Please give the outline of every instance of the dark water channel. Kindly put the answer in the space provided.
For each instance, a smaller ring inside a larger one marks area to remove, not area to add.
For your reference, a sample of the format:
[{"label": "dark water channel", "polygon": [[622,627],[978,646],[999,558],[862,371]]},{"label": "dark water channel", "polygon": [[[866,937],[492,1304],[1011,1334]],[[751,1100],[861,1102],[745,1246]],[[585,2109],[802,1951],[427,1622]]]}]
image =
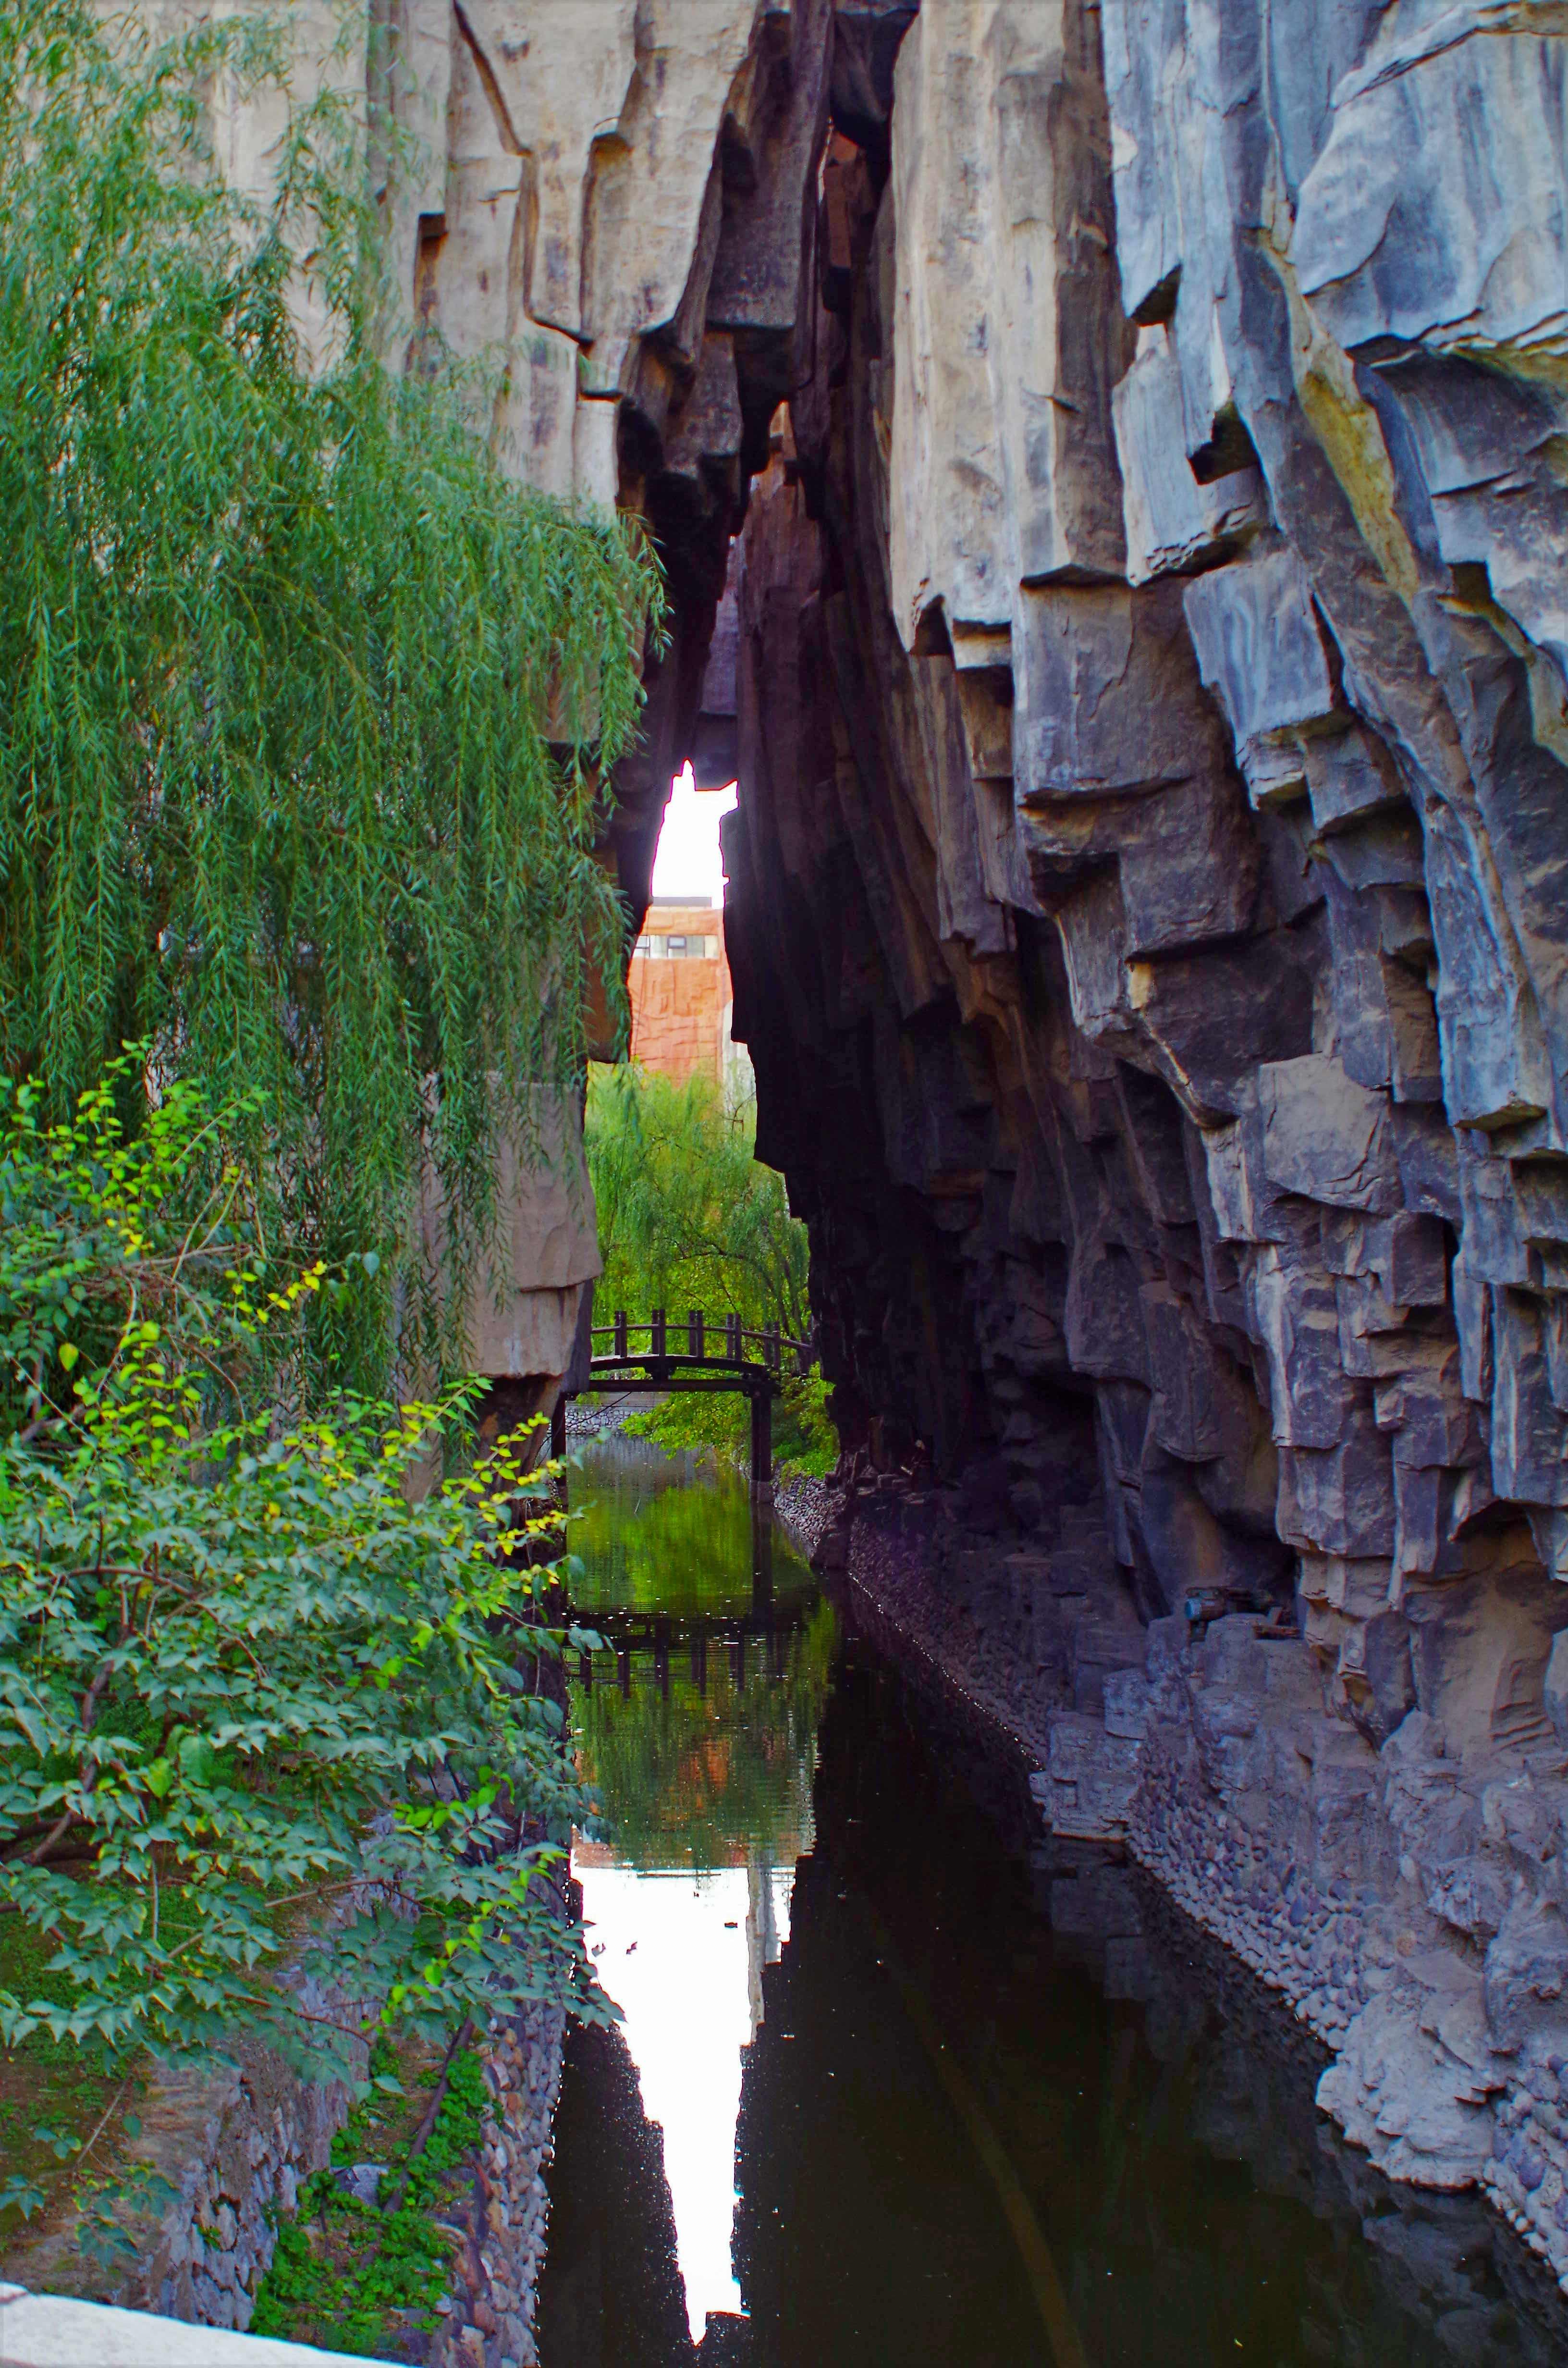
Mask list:
[{"label": "dark water channel", "polygon": [[591,1449],[574,1485],[584,1604],[611,1640],[573,1701],[612,1839],[579,1848],[576,1865],[604,1985],[626,2016],[618,2031],[574,2033],[558,2123],[540,2340],[546,2368],[1210,2368],[1568,2362],[1568,2308],[1506,2230],[1478,2202],[1392,2188],[1339,2142],[1312,2103],[1320,2059],[1249,1981],[1131,1870],[1043,1837],[1020,1777],[930,1682],[904,1672],[820,1589],[780,1535],[757,1557],[744,1493],[628,1441]]}]

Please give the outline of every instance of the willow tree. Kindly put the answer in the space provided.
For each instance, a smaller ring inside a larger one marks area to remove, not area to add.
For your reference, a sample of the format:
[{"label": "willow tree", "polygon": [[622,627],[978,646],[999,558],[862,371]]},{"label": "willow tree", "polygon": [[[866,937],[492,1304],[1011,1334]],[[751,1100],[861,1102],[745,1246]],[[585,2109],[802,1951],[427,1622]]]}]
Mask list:
[{"label": "willow tree", "polygon": [[790,1212],[783,1177],[755,1157],[756,1106],[749,1098],[730,1108],[705,1079],[695,1077],[682,1084],[635,1064],[590,1073],[585,1134],[604,1270],[597,1295],[600,1307],[619,1304],[643,1320],[649,1306],[739,1313],[748,1326],[775,1322],[791,1338],[811,1332],[808,1229]]},{"label": "willow tree", "polygon": [[418,1239],[419,1178],[434,1178],[464,1263],[492,1221],[500,1137],[529,1137],[540,1087],[577,1075],[590,976],[616,971],[620,916],[593,850],[604,825],[602,786],[637,724],[641,640],[660,598],[653,564],[615,518],[549,504],[506,477],[480,431],[493,389],[433,358],[412,378],[391,369],[366,177],[369,126],[340,97],[295,113],[265,202],[227,187],[211,156],[205,94],[279,75],[287,51],[254,28],[139,45],[76,0],[0,0],[0,1061],[62,1107],[129,1041],[150,1045],[150,1075],[199,1074],[217,1102],[261,1093],[267,1172],[288,1223],[325,1251],[378,1250],[384,1318]]}]

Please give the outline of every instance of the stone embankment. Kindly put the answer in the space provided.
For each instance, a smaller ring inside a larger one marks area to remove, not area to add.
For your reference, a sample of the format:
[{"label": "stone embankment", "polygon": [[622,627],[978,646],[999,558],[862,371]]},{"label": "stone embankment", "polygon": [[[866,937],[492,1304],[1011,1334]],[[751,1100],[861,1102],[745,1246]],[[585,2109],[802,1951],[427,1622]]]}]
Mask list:
[{"label": "stone embankment", "polygon": [[1108,1843],[1143,1863],[1190,1917],[1235,1952],[1330,2053],[1316,2090],[1320,2106],[1390,2176],[1438,2191],[1481,2187],[1568,2287],[1568,2078],[1562,1995],[1551,1950],[1561,1820],[1568,1803],[1568,1730],[1548,1748],[1483,1765],[1448,1759],[1426,1714],[1416,1710],[1379,1747],[1332,1714],[1314,1648],[1286,1622],[1248,1612],[1107,1625],[1072,1554],[1006,1529],[977,1537],[960,1494],[861,1474],[835,1497],[816,1554],[820,1567],[839,1570],[1023,1755],[1045,1824],[1061,1844]]},{"label": "stone embankment", "polygon": [[[245,2041],[228,2067],[213,2071],[151,2066],[139,2106],[140,2134],[132,2138],[108,2133],[106,2167],[132,2200],[121,2217],[136,2256],[119,2271],[97,2269],[81,2245],[82,2225],[74,2210],[40,2237],[15,2242],[7,2252],[6,2270],[32,2292],[79,2295],[214,2328],[245,2330],[275,2244],[274,2214],[293,2210],[301,2186],[329,2161],[332,2140],[347,2118],[352,2097],[346,2082],[307,2082],[264,2045]],[[135,2212],[136,2181],[152,2175],[174,2192],[154,2217]],[[342,2001],[306,1991],[306,2003],[340,2009]]]},{"label": "stone embankment", "polygon": [[[332,2141],[347,2119],[352,2097],[347,2084],[303,2081],[268,2050],[246,2044],[233,2067],[220,2074],[155,2071],[142,2106],[140,2137],[124,2143],[115,2168],[120,2175],[151,2169],[176,2191],[155,2224],[130,2225],[137,2259],[119,2276],[95,2274],[79,2248],[74,2220],[35,2243],[13,2248],[7,2267],[34,2295],[90,2294],[122,2307],[209,2328],[244,2331],[250,2324],[258,2286],[273,2257],[277,2215],[294,2211],[301,2188],[330,2161]],[[481,2053],[491,2112],[475,2137],[472,2190],[451,2224],[453,2274],[441,2328],[427,2349],[428,2368],[537,2368],[531,2324],[549,2205],[544,2175],[562,2068],[565,2021],[562,2009],[539,2005],[497,2024]]]},{"label": "stone embankment", "polygon": [[450,2306],[430,2356],[432,2368],[538,2368],[533,2328],[538,2276],[544,2256],[549,2203],[545,2177],[563,2063],[565,2016],[561,2009],[539,2005],[498,2026],[485,2048],[483,2071],[492,2103],[491,2119],[479,2140],[472,2198],[451,2227],[456,2241]]},{"label": "stone embankment", "polygon": [[773,1493],[773,1514],[798,1551],[808,1560],[813,1559],[836,1508],[836,1496],[827,1480],[792,1474],[776,1483]]},{"label": "stone embankment", "polygon": [[651,1402],[647,1396],[607,1397],[595,1404],[585,1404],[579,1398],[569,1401],[566,1408],[565,1424],[568,1440],[579,1441],[615,1436],[632,1414],[647,1406]]},{"label": "stone embankment", "polygon": [[273,2257],[276,2214],[293,2211],[301,2186],[329,2161],[332,2139],[347,2116],[351,2094],[344,2083],[313,2084],[301,2079],[270,2052],[246,2046],[235,2071],[210,2078],[167,2071],[156,2076],[142,2115],[142,2137],[129,2150],[132,2160],[149,2160],[177,2190],[154,2236],[115,2294],[116,2302],[203,2326],[244,2330],[249,2325],[257,2287]]}]

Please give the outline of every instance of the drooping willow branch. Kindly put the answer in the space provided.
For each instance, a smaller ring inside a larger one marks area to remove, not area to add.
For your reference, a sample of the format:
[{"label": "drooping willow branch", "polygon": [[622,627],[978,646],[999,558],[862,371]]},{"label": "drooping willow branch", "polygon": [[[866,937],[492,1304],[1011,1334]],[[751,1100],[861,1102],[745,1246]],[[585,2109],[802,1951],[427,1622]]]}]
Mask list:
[{"label": "drooping willow branch", "polygon": [[[211,165],[200,92],[286,74],[287,44],[206,32],[163,49],[114,47],[79,0],[0,0],[0,1061],[63,1108],[125,1040],[151,1042],[156,1075],[201,1076],[220,1099],[244,1092],[268,1115],[251,1149],[282,1224],[331,1256],[374,1247],[383,1261],[360,1349],[373,1366],[393,1303],[439,1347],[439,1273],[418,1255],[422,1172],[447,1216],[449,1285],[493,1223],[498,1142],[534,1132],[539,1089],[577,1075],[591,976],[616,976],[620,916],[593,850],[605,821],[602,784],[637,726],[641,637],[661,598],[652,560],[614,518],[550,505],[510,481],[485,444],[491,387],[438,365],[402,380],[383,366],[387,324],[365,174],[367,124],[339,97],[298,114],[278,156],[274,198],[242,201]],[[329,324],[310,368],[296,326],[301,305]]]}]

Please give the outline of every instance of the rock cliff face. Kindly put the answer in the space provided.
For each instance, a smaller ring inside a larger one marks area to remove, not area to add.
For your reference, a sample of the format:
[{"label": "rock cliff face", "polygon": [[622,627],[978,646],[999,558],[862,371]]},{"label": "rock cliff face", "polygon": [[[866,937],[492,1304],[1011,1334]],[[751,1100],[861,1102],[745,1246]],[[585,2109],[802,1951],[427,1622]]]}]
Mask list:
[{"label": "rock cliff face", "polygon": [[[1123,1831],[1189,1905],[1269,1974],[1340,2052],[1323,2100],[1389,2169],[1438,2185],[1482,2178],[1560,2269],[1568,2265],[1564,1808],[1568,1806],[1568,746],[1563,634],[1566,50],[1556,13],[1528,6],[1205,6],[1200,0],[931,0],[879,15],[894,71],[846,95],[832,65],[798,376],[736,552],[740,811],[728,837],[736,1018],[759,1075],[761,1140],[812,1228],[815,1290],[855,1472],[953,1480],[965,1550],[945,1563],[953,1608],[1003,1651],[1053,1731],[1042,1793],[1064,1829]],[[1018,1531],[984,1571],[975,1531]]]},{"label": "rock cliff face", "polygon": [[[666,780],[684,756],[742,791],[728,846],[736,1024],[759,1076],[760,1142],[812,1227],[816,1296],[858,1500],[883,1505],[903,1467],[946,1513],[937,1581],[1049,1738],[1040,1790],[1062,1830],[1122,1831],[1189,1905],[1263,1968],[1339,2050],[1324,2101],[1392,2169],[1441,2185],[1476,2179],[1567,2270],[1568,1648],[1568,43],[1546,0],[376,0],[369,50],[335,57],[408,132],[419,165],[383,195],[412,332],[506,359],[497,440],[540,485],[640,509],[666,556],[675,624],[608,849],[640,916]],[[291,13],[320,58],[336,14],[324,1]],[[235,119],[236,170],[269,135]]]}]

